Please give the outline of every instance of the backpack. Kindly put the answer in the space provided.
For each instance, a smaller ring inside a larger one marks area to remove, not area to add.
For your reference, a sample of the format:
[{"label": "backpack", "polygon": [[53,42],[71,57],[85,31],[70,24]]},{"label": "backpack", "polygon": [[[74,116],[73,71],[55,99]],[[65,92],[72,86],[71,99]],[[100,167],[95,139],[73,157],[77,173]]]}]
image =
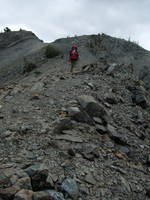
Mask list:
[{"label": "backpack", "polygon": [[70,59],[73,60],[77,60],[79,56],[77,50],[78,49],[72,49],[70,52]]}]

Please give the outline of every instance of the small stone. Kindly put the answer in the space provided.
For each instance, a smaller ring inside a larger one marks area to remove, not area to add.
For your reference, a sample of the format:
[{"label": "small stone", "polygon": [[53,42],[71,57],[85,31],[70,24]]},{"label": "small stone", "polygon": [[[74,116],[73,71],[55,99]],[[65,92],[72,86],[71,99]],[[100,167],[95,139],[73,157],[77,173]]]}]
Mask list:
[{"label": "small stone", "polygon": [[84,179],[85,181],[86,182],[92,185],[95,185],[96,183],[96,182],[92,175],[91,174],[87,174]]},{"label": "small stone", "polygon": [[94,161],[95,158],[99,158],[99,153],[98,149],[96,145],[92,144],[88,143],[90,144],[86,144],[82,146],[84,147],[81,149],[81,153],[84,158],[90,161]]},{"label": "small stone", "polygon": [[119,149],[120,152],[124,154],[129,155],[130,151],[129,148],[122,146],[120,146]]},{"label": "small stone", "polygon": [[32,86],[31,91],[33,93],[39,93],[43,91],[44,89],[44,83],[42,82],[37,82]]},{"label": "small stone", "polygon": [[116,98],[112,95],[108,95],[108,93],[105,98],[106,99],[104,100],[110,104],[117,104],[118,103]]},{"label": "small stone", "polygon": [[0,115],[0,119],[4,119],[4,115]]},{"label": "small stone", "polygon": [[55,190],[46,190],[44,191],[34,192],[32,200],[65,200],[62,193],[54,191]]},{"label": "small stone", "polygon": [[58,180],[58,176],[54,174],[51,174],[51,177],[54,183],[56,183]]},{"label": "small stone", "polygon": [[87,83],[87,84],[91,89],[96,90],[96,88],[94,84],[92,83]]},{"label": "small stone", "polygon": [[12,134],[12,132],[8,130],[2,134],[2,137],[5,138],[10,137]]},{"label": "small stone", "polygon": [[84,195],[88,195],[89,193],[89,192],[88,188],[83,185],[81,185],[80,188],[80,192]]},{"label": "small stone", "polygon": [[54,134],[62,134],[62,131],[67,130],[73,129],[72,128],[72,124],[71,120],[66,118],[65,120],[65,118],[57,122],[56,123],[55,127],[53,131]]},{"label": "small stone", "polygon": [[115,69],[117,65],[118,64],[114,63],[112,64],[108,67],[107,72],[106,74],[109,75],[113,75]]},{"label": "small stone", "polygon": [[38,192],[34,192],[32,199],[33,200],[49,200],[50,198],[49,194],[47,193],[49,192],[44,191],[40,191]]},{"label": "small stone", "polygon": [[82,143],[83,142],[82,138],[78,137],[80,136],[66,135],[58,135],[60,136],[56,136],[55,139],[58,140],[64,140],[72,142]]},{"label": "small stone", "polygon": [[108,108],[111,108],[111,105],[109,103],[105,102],[104,101],[104,105]]},{"label": "small stone", "polygon": [[97,131],[101,134],[103,135],[104,134],[107,132],[106,128],[104,126],[96,124],[98,125],[95,126],[96,130]]},{"label": "small stone", "polygon": [[39,100],[40,99],[40,95],[37,93],[33,93],[31,98],[29,99],[32,100]]},{"label": "small stone", "polygon": [[19,113],[19,110],[16,108],[12,108],[12,113],[14,114]]},{"label": "small stone", "polygon": [[[48,200],[50,199],[55,200],[65,200],[63,194],[59,192],[57,192],[53,190],[46,190],[47,194],[48,192],[49,198]],[[47,199],[42,199],[45,200]]]},{"label": "small stone", "polygon": [[123,188],[124,192],[129,193],[131,192],[131,187],[128,181],[122,176],[120,176],[121,181],[124,186]]},{"label": "small stone", "polygon": [[21,92],[21,88],[17,87],[16,87],[12,90],[11,95],[16,95],[16,94]]},{"label": "small stone", "polygon": [[92,120],[91,119],[85,111],[81,111],[78,107],[69,107],[68,110],[68,116],[72,118],[71,119],[76,121],[79,122],[86,122],[91,124],[92,122]]},{"label": "small stone", "polygon": [[115,127],[111,126],[113,125],[108,124],[107,126],[107,130],[110,137],[113,138],[118,137],[118,133],[116,131]]},{"label": "small stone", "polygon": [[59,78],[60,80],[64,80],[67,79],[63,76],[60,76]]},{"label": "small stone", "polygon": [[69,116],[73,116],[76,115],[76,114],[81,112],[79,108],[77,107],[70,107],[67,109],[68,113]]},{"label": "small stone", "polygon": [[74,150],[75,149],[69,148],[68,150],[68,154],[71,156],[75,156],[76,154]]},{"label": "small stone", "polygon": [[126,135],[120,134],[116,131],[115,127],[111,126],[113,125],[108,124],[107,127],[107,132],[110,138],[116,143],[122,145],[129,145],[127,144],[127,140],[125,136]]},{"label": "small stone", "polygon": [[78,186],[75,180],[70,178],[65,179],[62,183],[61,186],[62,191],[66,193],[67,195],[75,200],[77,199],[79,195],[79,191]]},{"label": "small stone", "polygon": [[94,98],[94,97],[86,95],[83,95],[79,97],[78,100],[79,104],[81,105],[83,109],[85,109],[89,103],[97,103],[95,99]]},{"label": "small stone", "polygon": [[22,124],[20,128],[19,129],[19,133],[21,134],[25,134],[29,131],[32,130],[33,126],[32,128],[32,125],[28,124]]},{"label": "small stone", "polygon": [[32,197],[34,192],[30,190],[28,190],[23,189],[21,190],[17,193],[16,194],[14,198],[14,200],[32,200]]},{"label": "small stone", "polygon": [[62,133],[65,134],[69,135],[73,135],[77,134],[77,131],[73,130],[63,130]]},{"label": "small stone", "polygon": [[50,187],[53,188],[54,186],[53,180],[50,174],[49,174],[46,180],[46,184],[44,184]]},{"label": "small stone", "polygon": [[103,123],[101,119],[97,117],[93,117],[93,120],[97,123],[102,125]]}]

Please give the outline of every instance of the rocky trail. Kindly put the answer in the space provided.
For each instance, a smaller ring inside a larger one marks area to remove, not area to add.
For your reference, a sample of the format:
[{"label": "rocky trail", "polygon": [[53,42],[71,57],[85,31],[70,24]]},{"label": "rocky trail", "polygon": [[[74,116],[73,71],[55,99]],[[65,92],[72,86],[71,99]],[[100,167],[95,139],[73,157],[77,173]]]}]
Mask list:
[{"label": "rocky trail", "polygon": [[72,200],[123,200],[127,199],[138,200],[146,200],[150,199],[150,125],[149,95],[144,87],[144,83],[138,80],[134,73],[132,64],[120,64],[111,62],[93,61],[87,64],[82,62],[82,56],[77,69],[77,73],[70,74],[68,64],[65,57],[58,57],[46,60],[41,66],[29,73],[22,75],[21,79],[0,87],[0,200]]}]

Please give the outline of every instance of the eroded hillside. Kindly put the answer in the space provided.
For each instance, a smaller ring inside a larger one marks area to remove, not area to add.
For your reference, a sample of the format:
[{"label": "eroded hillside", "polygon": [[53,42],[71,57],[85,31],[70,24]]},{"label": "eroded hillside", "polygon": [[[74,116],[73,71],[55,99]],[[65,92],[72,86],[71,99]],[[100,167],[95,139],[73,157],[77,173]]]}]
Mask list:
[{"label": "eroded hillside", "polygon": [[[44,50],[40,55],[39,51],[27,57],[39,66],[32,71],[24,74],[18,73],[16,81],[0,88],[0,200],[10,199],[21,200],[43,200],[47,199],[58,200],[96,200],[103,199],[101,200],[150,199],[150,159],[149,155],[150,151],[150,132],[149,95],[143,82],[138,80],[133,63],[125,61],[123,62],[111,60],[112,56],[93,52],[94,48],[91,44],[93,36],[84,36],[77,38],[69,38],[55,41],[53,45],[61,50],[61,55],[51,59],[44,58]],[[80,58],[78,65],[73,74],[69,74],[69,65],[67,61],[68,48],[75,42],[79,46]],[[148,53],[141,48],[141,51]]]}]

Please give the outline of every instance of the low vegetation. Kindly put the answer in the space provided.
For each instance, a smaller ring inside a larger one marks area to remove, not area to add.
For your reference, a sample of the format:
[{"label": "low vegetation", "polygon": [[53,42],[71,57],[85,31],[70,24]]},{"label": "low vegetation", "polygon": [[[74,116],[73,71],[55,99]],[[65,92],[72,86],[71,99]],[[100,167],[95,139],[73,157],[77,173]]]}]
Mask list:
[{"label": "low vegetation", "polygon": [[23,73],[28,73],[37,68],[37,65],[31,62],[27,63],[29,62],[25,63],[23,70]]},{"label": "low vegetation", "polygon": [[45,55],[47,58],[52,58],[58,56],[60,53],[60,51],[53,46],[52,45],[48,45],[46,48]]}]

